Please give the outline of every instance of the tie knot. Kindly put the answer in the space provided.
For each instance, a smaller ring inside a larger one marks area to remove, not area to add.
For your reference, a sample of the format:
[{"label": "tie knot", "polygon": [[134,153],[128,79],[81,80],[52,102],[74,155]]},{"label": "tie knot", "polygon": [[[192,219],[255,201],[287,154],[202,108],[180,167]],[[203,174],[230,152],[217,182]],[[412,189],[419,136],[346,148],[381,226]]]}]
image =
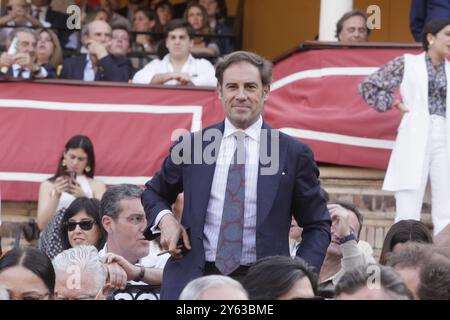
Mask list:
[{"label": "tie knot", "polygon": [[233,135],[236,140],[236,148],[235,153],[233,159],[233,163],[236,164],[241,164],[239,165],[245,164],[245,137],[247,136],[245,132],[240,130],[235,132],[234,131]]}]

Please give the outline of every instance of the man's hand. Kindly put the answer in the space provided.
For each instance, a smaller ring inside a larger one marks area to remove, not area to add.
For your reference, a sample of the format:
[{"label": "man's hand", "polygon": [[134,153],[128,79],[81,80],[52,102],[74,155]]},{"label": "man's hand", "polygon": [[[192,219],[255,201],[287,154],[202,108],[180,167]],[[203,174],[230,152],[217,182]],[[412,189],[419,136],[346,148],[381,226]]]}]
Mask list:
[{"label": "man's hand", "polygon": [[32,73],[37,71],[39,67],[40,66],[36,64],[32,58],[29,53],[17,53],[14,57],[14,63],[17,64],[23,68],[25,68],[31,71]]},{"label": "man's hand", "polygon": [[178,242],[181,237],[185,246],[187,250],[191,250],[190,241],[186,231],[182,225],[178,222],[172,214],[166,214],[161,219],[159,223],[159,227],[161,231],[160,243],[163,249],[168,250],[173,257],[178,259],[182,258],[182,252],[181,248],[178,248]]},{"label": "man's hand", "polygon": [[[125,289],[127,283],[127,279],[128,277],[125,270],[123,269],[119,263],[113,262],[108,263],[104,262],[104,266],[106,271],[106,284],[109,284],[112,288],[117,289],[121,289],[121,290]],[[105,256],[104,261],[106,260],[107,256]]]},{"label": "man's hand", "polygon": [[337,236],[341,238],[350,234],[350,230],[351,230],[349,223],[350,216],[350,212],[348,210],[337,204],[328,204],[327,207],[330,213],[332,221],[333,226],[335,230]]},{"label": "man's hand", "polygon": [[8,52],[3,52],[0,56],[0,67],[7,67],[9,68],[13,63],[14,65],[14,56],[7,53]]},{"label": "man's hand", "polygon": [[88,50],[90,54],[94,56],[97,60],[99,60],[105,57],[109,54],[106,46],[99,42],[94,40],[89,40],[86,44]]},{"label": "man's hand", "polygon": [[193,85],[193,83],[191,80],[189,75],[185,73],[173,73],[172,79],[176,80],[182,85]]},{"label": "man's hand", "polygon": [[104,258],[104,263],[107,265],[113,264],[117,264],[125,273],[126,274],[126,278],[128,281],[136,279],[139,275],[141,271],[140,267],[132,264],[126,260],[126,259],[119,255],[112,253],[108,253]]}]

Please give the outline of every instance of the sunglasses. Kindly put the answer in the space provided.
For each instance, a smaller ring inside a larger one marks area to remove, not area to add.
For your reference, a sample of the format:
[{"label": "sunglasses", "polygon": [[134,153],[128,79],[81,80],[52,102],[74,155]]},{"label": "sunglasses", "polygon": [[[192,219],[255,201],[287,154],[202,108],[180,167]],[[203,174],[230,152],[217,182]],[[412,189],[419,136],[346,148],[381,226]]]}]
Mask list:
[{"label": "sunglasses", "polygon": [[68,231],[73,231],[75,230],[77,225],[79,225],[81,229],[86,231],[91,230],[96,221],[92,220],[85,220],[79,222],[69,221],[65,222],[65,227],[66,227]]}]

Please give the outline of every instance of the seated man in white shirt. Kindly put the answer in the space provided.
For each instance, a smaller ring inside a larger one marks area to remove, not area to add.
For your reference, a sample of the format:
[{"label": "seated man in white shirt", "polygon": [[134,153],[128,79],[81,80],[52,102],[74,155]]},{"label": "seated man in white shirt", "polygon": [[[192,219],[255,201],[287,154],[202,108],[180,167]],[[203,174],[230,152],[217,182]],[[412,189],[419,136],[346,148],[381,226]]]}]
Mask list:
[{"label": "seated man in white shirt", "polygon": [[[155,252],[150,253],[150,242],[144,238],[143,232],[147,224],[144,210],[140,198],[142,193],[142,189],[135,185],[124,184],[113,186],[106,191],[102,197],[101,202],[100,213],[102,217],[102,225],[107,234],[107,238],[105,246],[99,253],[106,263],[118,263],[124,270],[129,277],[129,285],[160,285],[162,281],[162,273],[163,269],[156,267],[159,263],[155,263]],[[168,255],[164,255],[159,258],[167,260]]]},{"label": "seated man in white shirt", "polygon": [[193,45],[192,37],[193,33],[191,26],[186,22],[180,19],[176,19],[169,22],[166,28],[166,45],[169,52],[162,60],[156,59],[149,63],[141,70],[136,73],[133,79],[133,83],[148,84],[211,86],[216,86],[217,83],[214,66],[206,59],[197,59],[192,56],[190,52]]}]

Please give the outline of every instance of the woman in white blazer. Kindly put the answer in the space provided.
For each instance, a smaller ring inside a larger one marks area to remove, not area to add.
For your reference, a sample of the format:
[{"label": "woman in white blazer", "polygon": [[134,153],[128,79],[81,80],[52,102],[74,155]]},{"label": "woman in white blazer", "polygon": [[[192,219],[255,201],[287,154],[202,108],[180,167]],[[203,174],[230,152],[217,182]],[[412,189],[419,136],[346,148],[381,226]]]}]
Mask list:
[{"label": "woman in white blazer", "polygon": [[[384,112],[395,107],[403,114],[382,189],[395,192],[396,202],[396,221],[408,219],[420,220],[421,211],[426,185],[430,177],[432,196],[432,217],[435,235],[450,222],[450,116],[449,112],[450,106],[450,64],[447,59],[450,55],[450,19],[436,19],[429,22],[424,29],[423,42],[424,53],[417,55],[406,54],[395,58],[363,81],[359,87],[360,93],[366,102],[377,111]],[[395,91],[400,88],[400,95]]]}]

